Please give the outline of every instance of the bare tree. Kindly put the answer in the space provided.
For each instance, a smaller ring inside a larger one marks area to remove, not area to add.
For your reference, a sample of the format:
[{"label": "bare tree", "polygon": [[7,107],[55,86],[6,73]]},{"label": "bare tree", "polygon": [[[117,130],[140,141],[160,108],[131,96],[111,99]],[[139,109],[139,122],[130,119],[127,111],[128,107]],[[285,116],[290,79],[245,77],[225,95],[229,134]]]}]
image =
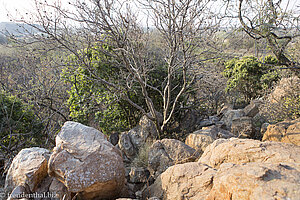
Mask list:
[{"label": "bare tree", "polygon": [[300,71],[299,63],[289,55],[287,50],[288,46],[295,38],[300,36],[299,21],[299,10],[297,13],[296,7],[292,1],[272,0],[254,1],[238,0],[238,17],[239,21],[242,26],[244,31],[251,37],[256,40],[265,39],[269,47],[278,60],[280,65],[283,65],[290,69],[299,75]]},{"label": "bare tree", "polygon": [[[117,98],[125,100],[145,115],[155,123],[158,131],[162,132],[170,121],[179,103],[180,99],[194,80],[193,69],[201,62],[200,57],[212,49],[207,48],[210,34],[214,31],[216,20],[210,11],[210,0],[147,0],[136,3],[146,12],[139,18],[136,7],[130,1],[112,0],[71,1],[69,9],[65,9],[59,1],[53,4],[49,4],[45,1],[34,0],[36,7],[36,13],[19,21],[30,25],[39,30],[39,34],[32,34],[31,42],[42,42],[50,48],[59,48],[66,49],[77,58],[78,65],[83,65],[93,74],[92,65],[86,54],[82,54],[78,50],[93,48],[97,45],[97,50],[114,58],[117,62],[112,64],[120,69],[119,74],[122,79],[115,81],[97,76],[92,79],[102,84]],[[150,53],[152,32],[157,32],[158,46],[163,54],[164,61],[167,69],[167,74],[162,81],[159,87],[151,86],[149,73],[156,68],[151,63],[152,58]],[[146,106],[140,105],[128,96],[128,92],[133,90],[136,84],[140,87]],[[149,95],[149,91],[154,91],[158,93],[163,103],[163,107],[155,107],[153,100]],[[182,82],[176,84],[172,81],[179,75]],[[149,24],[139,22],[143,17],[148,19]],[[109,51],[104,46],[106,45],[112,47]],[[157,111],[162,112],[162,120]]]}]

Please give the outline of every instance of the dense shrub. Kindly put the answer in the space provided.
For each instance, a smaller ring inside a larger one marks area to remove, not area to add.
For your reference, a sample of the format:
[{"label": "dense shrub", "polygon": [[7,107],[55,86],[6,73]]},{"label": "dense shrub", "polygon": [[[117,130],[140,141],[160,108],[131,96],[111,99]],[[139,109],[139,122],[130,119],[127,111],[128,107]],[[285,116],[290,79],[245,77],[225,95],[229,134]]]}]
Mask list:
[{"label": "dense shrub", "polygon": [[223,75],[228,78],[226,90],[228,92],[238,93],[238,96],[242,96],[243,100],[248,103],[252,99],[259,97],[262,93],[263,90],[270,87],[274,81],[277,81],[280,77],[278,71],[271,68],[278,62],[275,58],[271,56],[267,56],[264,60],[260,60],[255,57],[252,56],[248,57],[244,57],[240,59],[235,58],[225,63],[225,69]]},{"label": "dense shrub", "polygon": [[43,141],[43,137],[41,133],[43,129],[42,123],[36,119],[31,107],[23,103],[21,100],[2,91],[0,93],[0,135],[1,139],[0,146],[0,150],[1,156],[6,158],[12,156],[16,153],[21,149],[25,147],[32,146],[40,146]]},{"label": "dense shrub", "polygon": [[[68,104],[70,112],[71,119],[101,129],[103,133],[108,133],[116,131],[119,132],[134,127],[142,115],[140,111],[121,98],[122,94],[126,96],[138,105],[144,108],[147,108],[145,100],[140,85],[133,77],[129,76],[127,71],[119,65],[121,63],[110,56],[111,48],[106,46],[98,47],[96,46],[92,48],[79,51],[79,55],[83,57],[86,64],[82,63],[82,58],[78,59],[75,55],[70,55],[67,60],[67,66],[63,71],[62,76],[66,82],[70,84]],[[162,85],[164,84],[163,79],[167,76],[168,72],[162,58],[159,57],[162,55],[150,55],[153,59],[149,61],[152,69],[147,72],[147,83],[152,86],[161,90]],[[163,101],[159,93],[155,90],[147,87],[148,96],[152,99],[154,106],[160,113],[163,106]],[[99,80],[101,79],[119,86],[121,91],[112,91],[104,84]],[[182,77],[174,75],[172,84],[179,85],[182,81]],[[176,109],[178,111],[182,105],[178,103]],[[184,102],[184,97],[180,97],[179,102]],[[174,87],[174,91],[180,90],[180,87]],[[175,111],[174,117],[179,116],[178,112]],[[107,50],[107,54],[104,53],[103,48]],[[171,102],[175,99],[172,95]],[[149,52],[155,54],[157,52]],[[178,92],[174,92],[176,95]]]}]

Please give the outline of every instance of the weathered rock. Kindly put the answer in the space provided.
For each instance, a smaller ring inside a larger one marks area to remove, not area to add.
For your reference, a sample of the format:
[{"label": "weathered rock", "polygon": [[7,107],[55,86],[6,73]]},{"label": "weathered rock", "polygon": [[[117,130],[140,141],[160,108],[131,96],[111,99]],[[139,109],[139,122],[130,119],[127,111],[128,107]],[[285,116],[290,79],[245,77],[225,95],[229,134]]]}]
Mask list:
[{"label": "weathered rock", "polygon": [[274,125],[269,125],[266,132],[265,133],[262,140],[265,141],[275,141],[287,143],[291,143],[300,146],[300,118],[295,120],[289,121],[280,122]]},{"label": "weathered rock", "polygon": [[228,131],[217,127],[218,126],[213,126],[209,127],[206,127],[196,131],[188,135],[185,141],[185,144],[197,150],[198,150],[202,151],[199,153],[203,153],[206,147],[214,141],[219,138],[227,138],[234,137],[234,135]]},{"label": "weathered rock", "polygon": [[146,183],[148,178],[149,178],[150,174],[150,173],[147,169],[139,167],[132,167],[130,172],[129,174],[129,178],[131,183]]},{"label": "weathered rock", "polygon": [[205,198],[209,193],[212,186],[213,177],[216,172],[216,170],[206,165],[200,163],[194,162],[189,163],[181,164],[173,166],[169,168],[163,173],[159,176],[155,183],[145,190],[143,194],[143,198],[146,199],[146,197],[157,197],[161,199],[170,200],[179,200],[183,199],[196,200],[206,199]]},{"label": "weathered rock", "polygon": [[243,117],[239,118],[232,120],[231,131],[236,137],[243,138],[250,138],[254,136],[254,128],[253,124],[252,119],[251,117]]},{"label": "weathered rock", "polygon": [[207,147],[198,162],[208,165],[212,167],[217,168],[224,163],[231,163],[238,164],[251,162],[272,163],[300,163],[300,147],[292,144],[281,143],[275,142],[261,142],[257,140],[245,139],[229,138],[231,139],[219,139]]},{"label": "weathered rock", "polygon": [[241,117],[245,116],[245,114],[243,110],[242,109],[234,110],[228,109],[224,114],[224,115],[221,120],[222,121],[224,122],[228,130],[231,130],[232,121],[235,119],[241,118]]},{"label": "weathered rock", "polygon": [[120,137],[119,142],[118,144],[120,148],[127,158],[132,159],[136,156],[137,152],[136,148],[133,145],[130,138],[129,134],[127,132],[123,132]]},{"label": "weathered rock", "polygon": [[155,177],[156,177],[163,172],[169,167],[173,165],[190,161],[194,161],[197,157],[193,154],[195,153],[195,149],[192,148],[180,141],[173,139],[164,139],[162,140],[156,141],[151,147],[149,153],[148,163],[148,167],[151,173]]},{"label": "weathered rock", "polygon": [[31,193],[30,190],[29,186],[26,184],[22,184],[24,185],[20,185],[14,188],[9,197],[7,200],[15,200],[23,198],[27,195],[29,195]]},{"label": "weathered rock", "polygon": [[50,152],[46,149],[35,147],[31,148],[27,148],[20,151],[14,159],[10,167],[6,176],[5,186],[5,190],[8,194],[17,186],[27,184],[31,192],[35,192],[41,182],[46,178],[48,174],[48,170],[47,163],[50,156]]},{"label": "weathered rock", "polygon": [[252,117],[253,117],[259,113],[259,105],[263,104],[262,103],[262,101],[258,100],[252,100],[250,104],[246,106],[243,110],[245,114],[245,116]]},{"label": "weathered rock", "polygon": [[49,174],[55,177],[60,181],[68,188],[69,192],[76,193],[81,199],[108,198],[113,198],[118,196],[124,185],[125,181],[125,175],[122,157],[120,151],[109,142],[106,139],[105,135],[93,128],[74,122],[66,122],[59,133],[56,138],[56,145],[49,161]]},{"label": "weathered rock", "polygon": [[71,200],[71,195],[69,191],[67,189],[64,184],[59,181],[55,178],[54,177],[49,188],[49,193],[53,194],[60,200]]},{"label": "weathered rock", "polygon": [[300,199],[300,171],[295,168],[292,164],[282,164],[260,163],[250,163],[238,165],[234,165],[230,163],[221,165],[213,180],[213,187],[206,199],[206,200],[219,199],[221,200],[226,199],[236,200],[247,199],[251,200],[264,199]]},{"label": "weathered rock", "polygon": [[140,148],[145,145],[145,143],[153,141],[157,136],[157,131],[154,123],[149,119],[145,116],[143,116],[140,120],[138,125],[132,129],[127,132],[123,132],[121,135],[118,143],[121,150],[126,156],[128,159],[133,160],[136,156],[137,155]]}]

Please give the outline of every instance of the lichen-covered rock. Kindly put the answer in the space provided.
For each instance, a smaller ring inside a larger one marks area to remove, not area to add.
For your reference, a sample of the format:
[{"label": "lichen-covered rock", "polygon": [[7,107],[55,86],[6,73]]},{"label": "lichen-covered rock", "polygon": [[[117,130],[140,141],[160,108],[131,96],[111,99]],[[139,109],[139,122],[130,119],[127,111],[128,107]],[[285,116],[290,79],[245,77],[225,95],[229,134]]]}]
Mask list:
[{"label": "lichen-covered rock", "polygon": [[31,192],[35,192],[41,182],[47,177],[48,173],[48,168],[47,164],[50,156],[50,152],[46,149],[35,147],[31,148],[22,149],[13,160],[11,165],[6,176],[5,187],[5,192],[10,193],[16,186],[27,184]]},{"label": "lichen-covered rock", "polygon": [[216,172],[216,170],[206,165],[200,163],[194,162],[176,165],[169,168],[163,173],[157,179],[154,184],[144,191],[143,196],[144,200],[148,197],[157,197],[161,199],[168,200],[188,200],[199,200],[204,199],[209,194],[211,187],[212,189],[213,178]]},{"label": "lichen-covered rock", "polygon": [[300,163],[300,147],[292,144],[281,143],[277,142],[261,142],[257,140],[247,139],[243,139],[231,138],[229,139],[219,139],[207,147],[205,151],[200,158],[198,162],[208,165],[212,167],[217,168],[224,163],[230,163],[239,164],[251,162],[272,163]]},{"label": "lichen-covered rock", "polygon": [[243,138],[251,138],[254,136],[255,130],[253,125],[252,118],[250,117],[243,117],[239,118],[232,120],[231,131],[236,137]]},{"label": "lichen-covered rock", "polygon": [[295,120],[289,121],[280,122],[276,124],[268,126],[266,132],[265,132],[262,140],[265,141],[275,141],[279,142],[290,143],[300,146],[300,118]]},{"label": "lichen-covered rock", "polygon": [[209,144],[213,143],[216,139],[221,138],[227,138],[234,137],[234,135],[230,132],[226,130],[220,128],[216,126],[212,126],[210,127],[206,127],[196,131],[188,135],[185,141],[185,144],[197,150],[201,150],[201,153],[203,153],[205,149]]},{"label": "lichen-covered rock", "polygon": [[195,153],[195,149],[192,148],[180,141],[173,139],[164,139],[162,140],[156,141],[150,148],[149,152],[148,161],[148,167],[151,173],[155,177],[156,177],[163,172],[169,167],[175,164],[178,164],[190,161],[194,161],[196,158]]},{"label": "lichen-covered rock", "polygon": [[209,194],[205,199],[208,200],[222,200],[226,199],[237,200],[249,200],[266,199],[264,200],[287,199],[296,200],[300,198],[300,175],[299,166],[295,167],[292,163],[283,164],[261,163],[248,163],[239,165],[235,165],[230,163],[226,163],[221,165],[213,180],[213,187]]},{"label": "lichen-covered rock", "polygon": [[125,172],[122,157],[120,151],[107,140],[104,134],[93,128],[74,122],[66,122],[59,133],[56,138],[56,145],[49,161],[49,174],[55,177],[65,185],[69,192],[76,193],[79,197],[87,200],[97,198],[113,198],[118,196],[124,185],[125,181]]}]

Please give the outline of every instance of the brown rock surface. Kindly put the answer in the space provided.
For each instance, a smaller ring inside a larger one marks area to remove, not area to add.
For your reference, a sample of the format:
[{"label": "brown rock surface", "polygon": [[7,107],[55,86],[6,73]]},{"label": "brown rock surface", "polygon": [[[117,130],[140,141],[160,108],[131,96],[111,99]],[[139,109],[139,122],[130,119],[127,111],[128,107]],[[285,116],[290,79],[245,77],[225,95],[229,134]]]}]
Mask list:
[{"label": "brown rock surface", "polygon": [[113,198],[118,196],[124,185],[125,181],[125,172],[120,151],[109,142],[106,139],[105,135],[93,128],[74,122],[66,122],[56,138],[56,146],[53,153],[50,158],[49,163],[49,174],[55,177],[60,181],[68,188],[69,192],[76,193],[80,193],[77,195],[86,200],[96,198]]},{"label": "brown rock surface", "polygon": [[183,200],[181,199],[198,200],[204,199],[209,193],[212,186],[213,177],[216,172],[216,170],[206,165],[196,162],[192,162],[188,163],[176,165],[169,168],[163,173],[158,178],[153,185],[144,191],[143,197],[157,197],[161,199],[170,200]]},{"label": "brown rock surface", "polygon": [[31,192],[35,192],[39,185],[48,175],[47,171],[48,171],[47,163],[50,156],[50,152],[46,149],[35,147],[31,148],[27,148],[20,151],[14,159],[10,167],[6,176],[5,187],[5,192],[9,193],[16,187],[20,185],[27,184]]},{"label": "brown rock surface", "polygon": [[213,187],[206,199],[207,200],[256,200],[260,199],[265,200],[272,200],[283,199],[300,200],[300,176],[299,165],[296,167],[292,164],[283,164],[261,163],[249,163],[238,165],[234,165],[230,163],[223,164],[215,175],[213,181]]},{"label": "brown rock surface", "polygon": [[212,126],[210,127],[206,127],[196,131],[188,135],[185,141],[185,144],[197,150],[201,150],[201,153],[204,152],[205,148],[210,144],[214,142],[216,139],[221,138],[227,138],[234,137],[234,135],[228,131],[222,129],[216,126]]},{"label": "brown rock surface", "polygon": [[154,177],[156,177],[163,172],[169,167],[173,165],[183,163],[191,160],[188,159],[196,160],[196,156],[194,155],[195,151],[195,149],[194,149],[182,142],[174,139],[164,139],[162,140],[156,141],[150,148],[149,152],[148,161],[148,166],[149,170]]},{"label": "brown rock surface", "polygon": [[300,147],[292,144],[281,143],[275,142],[261,142],[257,140],[245,139],[229,138],[231,139],[219,139],[207,147],[205,151],[202,155],[198,162],[208,165],[212,167],[217,168],[224,163],[231,163],[238,164],[251,162],[272,163],[300,163]]},{"label": "brown rock surface", "polygon": [[265,132],[262,140],[265,141],[275,141],[279,142],[290,143],[300,146],[300,118],[295,120],[289,121],[280,122],[278,123],[273,125],[269,125],[266,132]]}]

